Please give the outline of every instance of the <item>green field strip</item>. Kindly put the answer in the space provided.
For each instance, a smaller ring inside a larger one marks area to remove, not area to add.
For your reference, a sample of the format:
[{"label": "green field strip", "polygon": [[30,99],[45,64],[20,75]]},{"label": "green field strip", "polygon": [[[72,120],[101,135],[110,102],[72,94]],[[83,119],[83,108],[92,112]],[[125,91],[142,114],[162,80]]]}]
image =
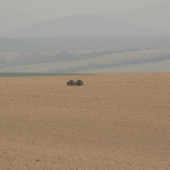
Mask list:
[{"label": "green field strip", "polygon": [[47,76],[62,76],[77,75],[86,75],[88,74],[74,73],[0,73],[0,77],[32,77]]}]

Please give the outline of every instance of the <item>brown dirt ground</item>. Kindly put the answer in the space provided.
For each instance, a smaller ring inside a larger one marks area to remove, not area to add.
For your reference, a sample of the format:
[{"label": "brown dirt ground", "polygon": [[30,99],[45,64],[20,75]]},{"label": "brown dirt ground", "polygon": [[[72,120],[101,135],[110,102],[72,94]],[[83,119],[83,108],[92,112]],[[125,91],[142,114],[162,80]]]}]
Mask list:
[{"label": "brown dirt ground", "polygon": [[[131,73],[129,74],[115,74],[95,75],[73,76],[41,77],[7,78],[0,78],[0,170],[74,170],[106,170],[159,170],[170,169],[170,73]],[[66,85],[66,81],[71,79],[76,80],[81,78],[84,82],[84,86],[79,87],[75,86],[71,87]]]}]

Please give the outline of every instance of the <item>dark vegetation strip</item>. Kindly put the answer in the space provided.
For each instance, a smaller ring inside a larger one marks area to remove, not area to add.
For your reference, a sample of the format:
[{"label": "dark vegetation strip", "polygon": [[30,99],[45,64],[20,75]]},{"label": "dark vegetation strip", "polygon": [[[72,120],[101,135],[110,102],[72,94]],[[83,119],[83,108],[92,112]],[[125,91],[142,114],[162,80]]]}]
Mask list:
[{"label": "dark vegetation strip", "polygon": [[161,49],[170,48],[170,36],[122,36],[100,37],[80,37],[74,36],[76,37],[67,37],[35,38],[0,38],[0,51],[3,52],[22,52],[41,51],[62,50],[78,50],[89,49],[93,50],[98,49],[119,49],[136,48],[147,49],[152,48],[150,49],[156,48]]},{"label": "dark vegetation strip", "polygon": [[[0,77],[31,77],[46,76],[62,76],[77,75],[87,75],[87,74],[71,73],[0,73]],[[90,75],[89,73],[88,76],[89,75]]]}]

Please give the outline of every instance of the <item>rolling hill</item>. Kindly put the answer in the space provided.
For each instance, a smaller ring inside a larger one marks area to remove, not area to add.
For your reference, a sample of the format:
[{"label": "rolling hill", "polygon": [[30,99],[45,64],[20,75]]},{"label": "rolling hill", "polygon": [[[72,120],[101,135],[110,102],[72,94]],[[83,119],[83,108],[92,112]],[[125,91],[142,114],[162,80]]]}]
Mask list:
[{"label": "rolling hill", "polygon": [[57,19],[40,22],[36,23],[14,30],[10,32],[6,32],[3,36],[4,37],[16,38],[23,37],[45,37],[76,36],[128,36],[137,35],[141,36],[156,35],[165,35],[169,34],[167,32],[160,29],[149,27],[144,27],[133,24],[131,24],[110,18],[92,14],[81,14],[83,15],[79,15],[69,16]]},{"label": "rolling hill", "polygon": [[170,49],[164,50],[166,49],[161,49],[163,50],[154,50],[140,51],[121,53],[117,54],[105,55],[103,56],[86,59],[82,59],[70,61],[56,62],[49,63],[35,64],[12,67],[4,69],[0,69],[0,72],[122,72],[133,71],[137,72],[141,72],[146,71],[146,72],[153,71],[157,71],[155,72],[162,71],[170,71]]},{"label": "rolling hill", "polygon": [[169,7],[170,9],[170,1],[167,1],[167,2],[156,4],[150,5],[143,7],[121,14],[115,16],[115,14],[111,15],[110,13],[110,16],[116,19],[126,22],[134,24],[137,24],[143,26],[155,27],[166,31],[170,33],[170,24],[169,20],[170,12]]}]

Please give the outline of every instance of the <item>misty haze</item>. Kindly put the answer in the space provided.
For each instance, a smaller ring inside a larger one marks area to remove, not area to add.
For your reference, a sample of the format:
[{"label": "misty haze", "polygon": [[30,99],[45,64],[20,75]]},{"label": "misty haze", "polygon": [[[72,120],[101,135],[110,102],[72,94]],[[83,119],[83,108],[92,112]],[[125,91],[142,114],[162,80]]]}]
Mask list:
[{"label": "misty haze", "polygon": [[[75,0],[56,1],[48,0],[15,0],[11,1],[1,0],[0,5],[0,112],[0,170],[27,170],[55,169],[65,170],[70,169],[91,170],[95,169],[104,170],[126,170],[152,170],[169,169],[170,165],[170,135],[170,117],[169,113],[170,109],[170,24],[169,20],[170,12],[170,0],[164,0]],[[80,87],[78,82],[83,82]]]},{"label": "misty haze", "polygon": [[[170,30],[169,19],[170,14],[169,9],[170,5],[170,1],[163,2],[158,2],[154,4],[142,5],[139,7],[126,12],[118,11],[108,11],[104,13],[101,9],[95,13],[89,12],[82,14],[77,14],[55,18],[51,20],[41,16],[37,17],[32,14],[25,13],[16,9],[6,9],[2,7],[0,9],[1,18],[0,19],[1,26],[0,31],[0,62],[0,71],[3,72],[104,72],[147,71],[164,71],[166,72],[170,70],[169,63]],[[77,9],[75,5],[75,11]]]}]

